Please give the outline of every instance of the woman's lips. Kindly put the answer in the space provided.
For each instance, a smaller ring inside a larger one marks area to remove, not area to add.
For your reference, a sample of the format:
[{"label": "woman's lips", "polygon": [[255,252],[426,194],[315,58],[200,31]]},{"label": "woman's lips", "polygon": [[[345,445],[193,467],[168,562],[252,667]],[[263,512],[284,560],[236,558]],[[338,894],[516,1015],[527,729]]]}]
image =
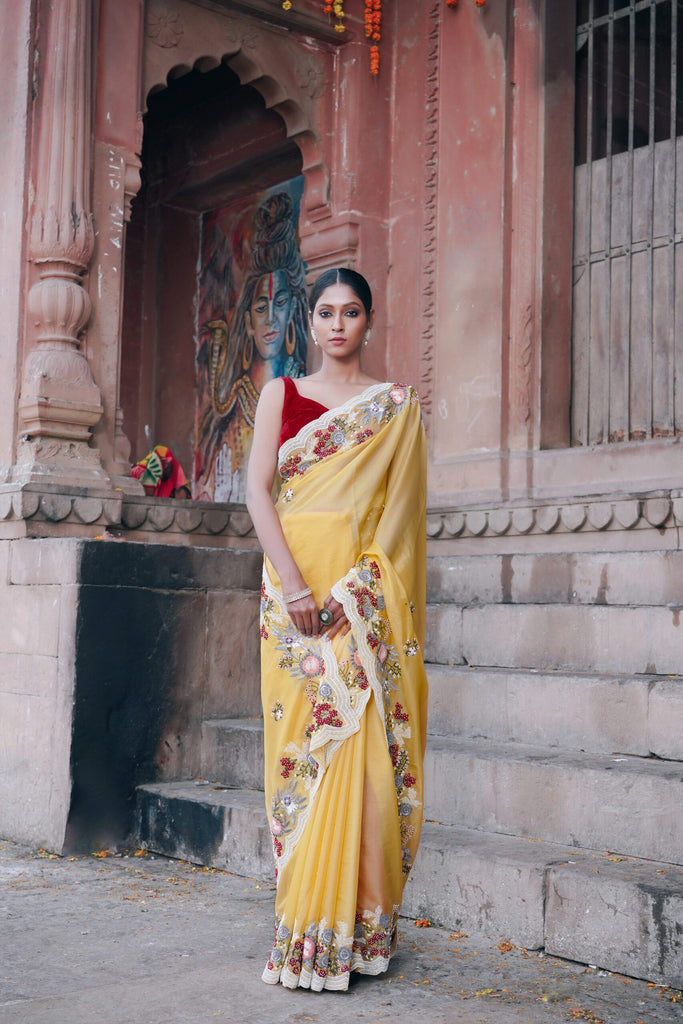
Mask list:
[{"label": "woman's lips", "polygon": [[266,343],[269,343],[275,340],[278,336],[278,331],[274,330],[266,333],[263,338]]}]

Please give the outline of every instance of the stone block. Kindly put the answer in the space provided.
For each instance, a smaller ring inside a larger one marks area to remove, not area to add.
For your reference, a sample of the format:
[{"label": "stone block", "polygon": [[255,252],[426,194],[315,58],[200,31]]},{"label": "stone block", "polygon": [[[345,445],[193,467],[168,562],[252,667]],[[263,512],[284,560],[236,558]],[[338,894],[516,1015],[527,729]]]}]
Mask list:
[{"label": "stone block", "polygon": [[224,719],[203,721],[201,733],[201,774],[205,779],[239,789],[262,790],[264,781],[264,762],[263,721],[258,719]]},{"label": "stone block", "polygon": [[682,604],[679,582],[683,568],[683,551],[652,551],[588,552],[548,552],[529,554],[433,555],[428,558],[427,586],[429,601],[465,605],[495,603],[565,603],[611,605],[657,606]]},{"label": "stone block", "polygon": [[271,840],[262,792],[217,789],[182,782],[139,786],[137,792],[136,821],[137,839],[141,847],[172,857],[212,866],[257,879],[272,881],[274,877],[274,863]]},{"label": "stone block", "polygon": [[224,590],[237,589],[255,591],[260,590],[263,555],[255,550],[219,549],[187,545],[172,545],[151,543],[84,541],[80,574],[81,582],[102,586],[120,586],[123,581],[129,586],[157,590]]},{"label": "stone block", "polygon": [[0,589],[0,621],[2,625],[2,648],[5,653],[27,654],[57,656],[59,643],[61,587],[38,585],[33,586],[3,585]]},{"label": "stone block", "polygon": [[660,757],[683,762],[683,678],[676,679],[661,679],[652,685],[649,694],[647,744],[648,752]]},{"label": "stone block", "polygon": [[7,540],[0,540],[0,586],[4,586],[10,583],[11,579],[10,574],[10,558],[12,547],[14,542]]},{"label": "stone block", "polygon": [[505,938],[517,945],[529,949],[541,948],[544,943],[544,897],[546,864],[553,854],[542,844],[529,844],[511,837],[490,835],[463,828],[454,829],[434,823],[425,823],[416,860],[405,890],[402,912],[406,916],[429,919],[442,926],[499,939]]},{"label": "stone block", "polygon": [[46,698],[54,696],[57,686],[58,659],[52,657],[28,654],[6,654],[0,651],[0,693]]},{"label": "stone block", "polygon": [[63,846],[70,796],[68,731],[63,720],[70,716],[70,704],[60,703],[53,694],[46,697],[0,692],[0,835],[31,846],[61,852]]},{"label": "stone block", "polygon": [[425,659],[431,663],[444,664],[462,664],[463,660],[462,627],[463,619],[462,609],[456,605],[443,604],[439,605],[428,604],[426,611],[425,650]]},{"label": "stone block", "polygon": [[[678,612],[667,608],[639,608],[551,605],[507,605],[482,608],[471,607],[463,609],[462,650],[465,661],[470,665],[604,673],[679,674],[683,665],[683,633]],[[432,632],[439,637],[439,623],[432,622]]]},{"label": "stone block", "polygon": [[206,654],[205,676],[202,682],[203,696],[202,718],[225,718],[242,716],[257,717],[261,715],[260,673],[259,593],[211,591],[207,596],[206,625],[204,639]]},{"label": "stone block", "polygon": [[[503,743],[517,742],[601,753],[621,752],[645,756],[649,754],[648,700],[651,683],[649,677],[597,676],[504,669],[500,670],[437,666],[428,666],[429,686],[429,728],[432,733],[473,738],[480,737]],[[681,746],[682,729],[671,741],[672,746]],[[672,694],[671,705],[677,707]]]},{"label": "stone block", "polygon": [[[123,842],[131,829],[135,786],[142,782],[197,774],[199,767],[199,722],[202,714],[201,689],[204,667],[206,595],[198,591],[159,590],[125,585],[125,561],[118,586],[80,585],[79,596],[75,674],[76,684],[71,758],[74,784],[69,833],[72,850],[87,849]],[[114,559],[119,545],[106,545]]]},{"label": "stone block", "polygon": [[10,573],[10,582],[15,585],[55,585],[76,583],[78,578],[78,565],[81,547],[81,541],[67,538],[43,538],[39,539],[22,539],[14,541],[11,546]]},{"label": "stone block", "polygon": [[683,793],[683,765],[632,757],[591,755],[520,745],[494,745],[429,736],[425,765],[425,816],[440,822],[599,850],[607,849],[626,856],[649,858],[675,863],[683,858],[683,817],[680,810]]},{"label": "stone block", "polygon": [[460,557],[432,556],[427,559],[427,592],[430,603],[450,603],[464,605],[475,603],[480,604],[500,602],[504,600],[501,573],[502,556],[464,556]]},{"label": "stone block", "polygon": [[677,989],[683,988],[683,876],[680,869],[663,864],[611,863],[605,859],[597,869],[593,863],[567,864],[551,867],[548,873],[545,932],[546,953],[596,965],[607,970],[644,979]]}]

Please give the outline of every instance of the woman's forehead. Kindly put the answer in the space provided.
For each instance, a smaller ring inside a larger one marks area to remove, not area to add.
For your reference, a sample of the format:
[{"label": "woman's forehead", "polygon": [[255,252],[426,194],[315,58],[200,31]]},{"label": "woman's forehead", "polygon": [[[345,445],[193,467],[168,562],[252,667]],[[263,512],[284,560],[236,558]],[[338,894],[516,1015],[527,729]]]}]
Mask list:
[{"label": "woman's forehead", "polygon": [[336,306],[339,305],[356,305],[361,307],[362,303],[355,291],[348,284],[338,283],[334,283],[325,288],[318,299],[316,307],[328,305]]}]

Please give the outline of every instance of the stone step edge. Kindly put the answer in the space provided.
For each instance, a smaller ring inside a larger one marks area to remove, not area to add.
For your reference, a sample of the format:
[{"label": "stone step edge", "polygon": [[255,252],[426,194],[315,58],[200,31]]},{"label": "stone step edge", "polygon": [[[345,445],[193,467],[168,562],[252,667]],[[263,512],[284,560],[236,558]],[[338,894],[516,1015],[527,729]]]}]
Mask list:
[{"label": "stone step edge", "polygon": [[[532,762],[540,766],[559,765],[575,770],[609,770],[618,773],[640,772],[651,775],[659,775],[665,780],[683,779],[683,761],[652,758],[616,751],[608,753],[595,753],[556,746],[543,746],[518,742],[501,742],[478,738],[467,738],[427,732],[427,752],[448,749],[455,755],[465,755],[477,760],[499,760],[528,763]],[[258,735],[262,729],[262,719],[241,718],[205,719],[203,727],[227,730],[242,730]]]},{"label": "stone step edge", "polygon": [[[548,953],[672,987],[683,987],[683,938],[683,869],[677,866],[554,843],[425,821],[418,857],[404,894],[403,916],[424,919],[463,933],[453,936],[465,942],[469,934],[485,934],[530,950],[544,948]],[[146,784],[137,788],[152,799],[195,803],[225,833],[225,813],[242,812],[237,843],[258,844],[258,849],[227,853],[222,849],[216,863],[198,856],[192,845],[178,841],[161,847],[147,844],[149,850],[272,882],[272,869],[265,811],[258,792],[196,786],[194,781]],[[599,915],[595,908],[612,906],[619,900],[619,913]],[[651,921],[643,940],[643,919]],[[628,930],[629,942],[620,941],[623,931]]]},{"label": "stone step edge", "polygon": [[555,746],[544,746],[526,743],[489,741],[481,738],[465,738],[429,733],[427,743],[427,753],[448,751],[457,756],[465,756],[482,761],[498,760],[531,764],[544,768],[552,765],[580,771],[609,770],[613,773],[627,775],[641,773],[645,775],[660,777],[662,781],[683,781],[683,761],[652,758],[615,751],[605,754],[587,752]]},{"label": "stone step edge", "polygon": [[[616,854],[610,851],[576,847],[551,841],[492,832],[425,819],[423,823],[420,850],[424,845],[435,846],[460,845],[465,848],[492,854],[494,846],[498,853],[497,859],[504,863],[516,864],[522,861],[537,868],[562,867],[572,862],[581,869],[604,876],[616,874],[622,877],[626,871],[639,871],[639,884],[659,885],[662,878],[670,875],[673,882],[673,891],[683,893],[683,866],[654,860]],[[231,788],[220,785],[198,784],[194,779],[168,782],[146,783],[135,787],[137,791],[176,800],[183,799],[212,807],[237,808],[257,813],[267,826],[264,791]]]},{"label": "stone step edge", "polygon": [[587,670],[554,669],[513,666],[509,667],[483,664],[470,665],[462,663],[447,664],[425,660],[425,668],[428,676],[456,675],[470,675],[483,674],[523,678],[528,677],[541,682],[548,677],[556,680],[573,679],[589,682],[611,683],[620,684],[633,681],[649,684],[655,684],[659,682],[683,682],[683,674],[632,673],[621,671],[612,673]]}]

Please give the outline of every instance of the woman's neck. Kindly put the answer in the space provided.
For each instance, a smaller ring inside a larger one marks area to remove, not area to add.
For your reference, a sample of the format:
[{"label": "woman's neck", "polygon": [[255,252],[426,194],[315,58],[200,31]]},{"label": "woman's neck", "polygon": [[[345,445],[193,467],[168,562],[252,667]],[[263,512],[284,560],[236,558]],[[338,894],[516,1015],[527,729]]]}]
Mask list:
[{"label": "woman's neck", "polygon": [[361,370],[359,359],[348,363],[336,360],[323,359],[322,367],[310,376],[322,382],[327,382],[333,384],[345,384],[350,385],[364,382],[368,376]]}]

